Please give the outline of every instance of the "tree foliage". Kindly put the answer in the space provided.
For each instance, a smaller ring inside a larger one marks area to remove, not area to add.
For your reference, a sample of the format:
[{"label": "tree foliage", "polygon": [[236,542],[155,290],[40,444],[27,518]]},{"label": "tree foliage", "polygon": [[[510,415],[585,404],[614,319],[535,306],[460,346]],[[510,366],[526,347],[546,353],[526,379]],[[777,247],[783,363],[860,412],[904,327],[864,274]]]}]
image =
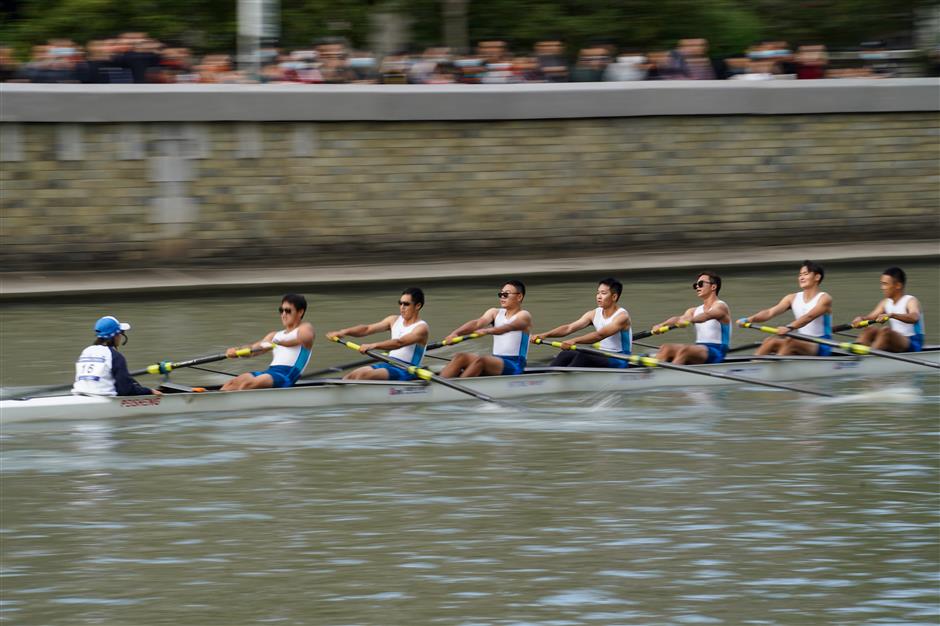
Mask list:
[{"label": "tree foliage", "polygon": [[[908,43],[917,10],[933,0],[467,0],[469,39],[497,37],[509,40],[514,49],[525,50],[541,38],[554,37],[565,41],[571,54],[586,43],[602,40],[622,48],[644,50],[670,48],[681,37],[706,37],[714,54],[737,54],[759,39],[780,39],[792,42],[822,42],[831,47],[847,47],[872,38]],[[0,40],[22,50],[53,37],[66,37],[82,42],[137,29],[168,43],[189,46],[198,52],[229,51],[236,49],[237,0],[10,0],[0,28]],[[443,29],[442,0],[280,0],[281,28],[280,44],[288,48],[304,47],[320,36],[344,36],[357,46],[365,47],[370,39],[371,15],[377,11],[396,11],[410,18],[412,43],[418,48],[441,42]]]}]

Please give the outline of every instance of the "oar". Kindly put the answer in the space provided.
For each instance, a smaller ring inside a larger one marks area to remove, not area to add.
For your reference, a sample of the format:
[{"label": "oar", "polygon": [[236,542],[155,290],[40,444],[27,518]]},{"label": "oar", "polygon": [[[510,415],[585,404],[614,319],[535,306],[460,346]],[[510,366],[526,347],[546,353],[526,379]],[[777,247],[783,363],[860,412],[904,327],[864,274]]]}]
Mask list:
[{"label": "oar", "polygon": [[[729,348],[727,353],[731,353],[759,347],[764,341],[756,341],[754,342],[748,343]],[[839,325],[833,328],[833,332],[840,332],[854,328],[850,323]],[[869,325],[867,320],[865,323],[859,324],[858,328]]]},{"label": "oar", "polygon": [[[213,355],[195,358],[183,361],[176,362],[164,361],[150,365],[146,367],[129,372],[131,377],[147,374],[165,374],[175,369],[197,366],[202,364],[224,360],[228,358],[225,352]],[[12,399],[18,400],[37,395],[42,395],[57,391],[62,391],[70,389],[74,386],[74,381],[69,383],[51,386],[39,387],[33,389],[27,394]],[[240,357],[251,356],[254,351],[250,348],[243,348],[236,351],[236,355]]]},{"label": "oar", "polygon": [[675,324],[658,326],[650,330],[640,331],[632,335],[634,340],[646,338],[651,336],[663,334],[675,328],[684,328],[689,326],[691,322],[683,321]]},{"label": "oar", "polygon": [[[374,358],[367,358],[348,363],[325,368],[306,373],[299,378],[306,379],[312,378],[326,374],[338,373],[375,362]],[[426,345],[426,351],[436,349],[471,339],[477,338],[481,335],[474,333],[464,336],[459,336],[449,341],[444,340]]]},{"label": "oar", "polygon": [[[407,364],[373,350],[367,350],[365,354],[369,355],[372,359],[379,360],[404,370],[417,377],[430,382],[435,382],[453,389],[462,393],[470,395],[484,401],[500,404],[505,404],[504,402],[497,400],[486,394],[474,390],[437,375],[426,369]],[[333,337],[332,340],[358,352],[361,346],[340,337]]]},{"label": "oar", "polygon": [[[674,364],[649,357],[611,353],[579,345],[572,345],[569,349],[582,351],[594,355],[613,358],[626,361],[632,364],[647,367],[660,367],[664,369],[671,369],[684,372],[731,380],[744,383],[764,386],[791,391],[825,397],[835,397],[835,395],[795,386],[782,384],[714,371],[705,370],[694,367]],[[535,343],[546,343],[554,348],[564,349],[562,342],[547,342],[537,339]]]},{"label": "oar", "polygon": [[[940,369],[939,364],[903,356],[899,354],[872,348],[866,345],[848,342],[839,342],[817,337],[806,336],[795,332],[788,332],[780,336],[784,336],[799,340],[830,346],[858,355],[871,355],[923,366]],[[751,322],[743,322],[742,326],[771,334],[777,334],[777,328],[769,326],[756,326]]]}]

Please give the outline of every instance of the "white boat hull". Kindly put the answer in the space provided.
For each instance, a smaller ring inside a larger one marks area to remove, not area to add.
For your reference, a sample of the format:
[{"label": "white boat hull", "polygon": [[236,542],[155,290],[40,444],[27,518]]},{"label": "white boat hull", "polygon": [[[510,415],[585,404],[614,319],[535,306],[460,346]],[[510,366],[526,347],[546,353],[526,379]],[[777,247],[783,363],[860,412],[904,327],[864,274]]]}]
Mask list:
[{"label": "white boat hull", "polygon": [[[25,421],[124,418],[177,414],[282,409],[305,409],[343,405],[374,405],[436,403],[472,400],[470,396],[438,384],[419,382],[350,382],[335,380],[318,380],[288,389],[268,389],[236,392],[166,393],[160,396],[105,397],[67,395],[0,401],[0,424]],[[461,384],[498,399],[512,399],[535,395],[594,392],[636,392],[659,388],[743,384],[731,380],[661,368],[599,369],[543,369],[519,376],[501,376],[459,380]],[[773,382],[782,382],[844,376],[861,377],[912,373],[939,374],[936,369],[879,357],[805,357],[756,360],[734,360],[716,365],[694,366],[703,370]],[[940,350],[933,349],[909,356],[940,364]]]}]

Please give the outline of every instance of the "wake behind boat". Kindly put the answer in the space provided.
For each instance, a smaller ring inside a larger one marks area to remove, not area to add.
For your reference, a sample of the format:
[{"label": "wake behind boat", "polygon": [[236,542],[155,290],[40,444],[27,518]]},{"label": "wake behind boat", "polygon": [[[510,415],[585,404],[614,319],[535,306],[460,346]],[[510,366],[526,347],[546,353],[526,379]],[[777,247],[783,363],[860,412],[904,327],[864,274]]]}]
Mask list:
[{"label": "wake behind boat", "polygon": [[[121,396],[63,395],[0,401],[0,424],[28,421],[127,418],[211,412],[253,411],[279,409],[311,409],[344,405],[422,404],[467,401],[473,398],[445,386],[423,381],[350,381],[334,379],[315,379],[284,389],[270,388],[225,393],[209,387],[199,393],[191,387],[166,382],[159,387],[164,395]],[[730,380],[676,370],[644,367],[622,369],[529,367],[522,375],[461,379],[461,384],[479,393],[506,400],[546,394],[604,392],[632,393],[661,388],[741,384]],[[743,356],[730,358],[720,364],[688,366],[693,369],[777,382],[848,376],[865,377],[912,373],[929,373],[929,369],[916,364],[870,356],[846,356],[812,357]],[[908,355],[923,361],[940,364],[940,346],[927,346],[923,351]]]}]

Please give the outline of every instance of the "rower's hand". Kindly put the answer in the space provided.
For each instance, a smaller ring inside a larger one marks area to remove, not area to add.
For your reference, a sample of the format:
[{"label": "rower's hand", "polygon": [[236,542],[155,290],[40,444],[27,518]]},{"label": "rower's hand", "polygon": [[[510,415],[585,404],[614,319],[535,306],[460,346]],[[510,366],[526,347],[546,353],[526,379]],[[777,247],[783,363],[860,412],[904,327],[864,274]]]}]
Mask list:
[{"label": "rower's hand", "polygon": [[777,327],[776,332],[777,335],[785,335],[788,333],[793,332],[793,329],[790,328],[786,326],[779,326],[781,327]]},{"label": "rower's hand", "polygon": [[163,392],[160,391],[156,389],[151,389],[151,393],[154,395],[163,395]]},{"label": "rower's hand", "polygon": [[559,347],[563,350],[571,350],[572,348],[575,344],[568,340],[564,340],[566,341],[562,341]]},{"label": "rower's hand", "polygon": [[891,316],[886,314],[880,316],[876,318],[875,322],[881,324],[885,323],[889,321],[891,317]]},{"label": "rower's hand", "polygon": [[232,359],[233,358],[237,358],[237,348],[233,347],[231,347],[226,350],[226,358]]},{"label": "rower's hand", "polygon": [[326,338],[330,341],[335,341],[335,339],[341,336],[341,333],[340,333],[336,331],[330,331],[325,334]]},{"label": "rower's hand", "polygon": [[744,317],[737,320],[736,319],[736,324],[741,327],[744,327],[744,324],[749,322],[748,318]]},{"label": "rower's hand", "polygon": [[377,344],[373,343],[368,343],[370,344],[361,344],[359,348],[359,352],[363,354],[367,354],[365,353],[370,350],[374,350]]},{"label": "rower's hand", "polygon": [[530,335],[530,342],[532,343],[536,343],[536,344],[542,341],[544,341],[544,336],[541,334],[532,334],[534,335]]},{"label": "rower's hand", "polygon": [[441,343],[444,344],[448,344],[454,339],[459,336],[455,333],[452,332],[442,339]]},{"label": "rower's hand", "polygon": [[858,328],[859,323],[863,321],[864,321],[862,317],[858,316],[853,319],[850,324],[853,328]]}]

